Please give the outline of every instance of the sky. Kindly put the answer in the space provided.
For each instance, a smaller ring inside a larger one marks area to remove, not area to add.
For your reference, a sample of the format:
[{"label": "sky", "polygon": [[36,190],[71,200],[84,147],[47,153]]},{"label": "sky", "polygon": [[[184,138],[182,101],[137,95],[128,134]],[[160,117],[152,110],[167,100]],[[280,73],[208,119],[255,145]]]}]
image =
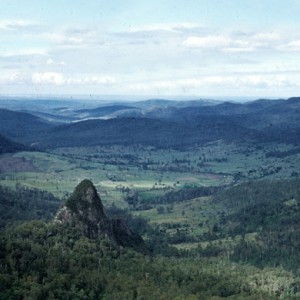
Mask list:
[{"label": "sky", "polygon": [[300,0],[157,0],[4,0],[0,0],[0,95],[25,95],[30,96],[53,95],[104,95],[169,98],[177,96],[196,98],[253,97],[286,98],[300,95]]}]

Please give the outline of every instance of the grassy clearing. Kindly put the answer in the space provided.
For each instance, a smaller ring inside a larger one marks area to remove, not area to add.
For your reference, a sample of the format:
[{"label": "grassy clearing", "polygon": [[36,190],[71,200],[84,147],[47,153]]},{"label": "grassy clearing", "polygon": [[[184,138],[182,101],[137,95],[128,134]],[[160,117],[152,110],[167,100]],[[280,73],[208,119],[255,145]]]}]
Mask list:
[{"label": "grassy clearing", "polygon": [[[155,208],[149,210],[132,212],[137,216],[140,216],[149,220],[153,224],[158,225],[160,229],[165,231],[169,234],[174,236],[178,231],[182,231],[189,236],[197,238],[202,234],[209,231],[218,218],[218,213],[221,207],[212,206],[211,197],[202,197],[170,205],[159,205]],[[159,210],[163,206],[163,213]]]}]

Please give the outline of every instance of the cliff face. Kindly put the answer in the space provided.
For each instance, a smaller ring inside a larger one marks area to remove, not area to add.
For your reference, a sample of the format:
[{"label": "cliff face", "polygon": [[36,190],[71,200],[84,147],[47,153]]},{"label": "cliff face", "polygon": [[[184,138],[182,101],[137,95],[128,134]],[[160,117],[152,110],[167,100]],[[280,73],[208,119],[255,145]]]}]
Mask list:
[{"label": "cliff face", "polygon": [[105,212],[103,205],[95,187],[91,181],[87,180],[83,180],[75,189],[72,195],[67,200],[65,204],[57,213],[54,220],[55,223],[76,228],[80,233],[89,238],[104,238],[108,239],[117,247],[122,246],[127,247],[131,247],[138,251],[145,253],[148,251],[147,250],[143,240],[139,235],[131,231],[123,220],[113,220],[109,219]]},{"label": "cliff face", "polygon": [[55,222],[77,228],[81,233],[89,238],[105,237],[111,239],[113,238],[112,224],[104,212],[104,209],[100,198],[97,193],[96,189],[91,181],[84,180],[76,187],[72,195],[67,200],[65,204],[58,212],[55,218]]}]

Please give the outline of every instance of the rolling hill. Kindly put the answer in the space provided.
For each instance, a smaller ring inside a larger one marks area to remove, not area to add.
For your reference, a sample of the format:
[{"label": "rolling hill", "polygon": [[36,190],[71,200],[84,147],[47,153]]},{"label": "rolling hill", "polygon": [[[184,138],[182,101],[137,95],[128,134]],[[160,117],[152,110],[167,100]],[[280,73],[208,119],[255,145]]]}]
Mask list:
[{"label": "rolling hill", "polygon": [[0,109],[0,134],[4,135],[18,142],[23,143],[27,145],[31,143],[35,142],[38,137],[46,133],[49,129],[53,127],[54,125],[39,118],[30,114],[26,113],[18,112],[5,109]]},{"label": "rolling hill", "polygon": [[207,117],[199,120],[196,126],[165,120],[142,118],[121,118],[106,120],[89,120],[56,127],[48,131],[48,134],[41,139],[38,146],[44,148],[52,148],[74,146],[85,146],[108,145],[129,145],[138,144],[163,148],[179,148],[192,146],[196,144],[201,144],[221,139],[229,141],[235,140],[240,141],[255,139],[259,137],[259,133],[254,130],[247,129],[239,126],[229,120],[217,117]]},{"label": "rolling hill", "polygon": [[136,109],[136,107],[124,105],[120,105],[116,104],[118,105],[113,105],[103,106],[91,109],[86,109],[76,110],[75,112],[86,117],[100,117],[104,116],[109,115],[118,111],[122,111],[127,110]]}]

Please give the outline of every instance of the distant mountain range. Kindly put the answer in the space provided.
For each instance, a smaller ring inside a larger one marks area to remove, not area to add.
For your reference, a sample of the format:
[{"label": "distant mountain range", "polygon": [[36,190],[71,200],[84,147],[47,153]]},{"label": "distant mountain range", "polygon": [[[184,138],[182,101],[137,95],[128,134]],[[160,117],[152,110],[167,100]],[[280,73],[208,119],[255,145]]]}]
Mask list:
[{"label": "distant mountain range", "polygon": [[300,98],[291,98],[286,100],[269,100],[263,99],[245,103],[217,102],[211,103],[207,101],[181,101],[153,100],[121,104],[120,103],[88,108],[76,109],[77,105],[68,107],[68,102],[62,103],[58,101],[58,106],[54,106],[48,111],[37,111],[35,107],[27,107],[26,112],[14,111],[0,108],[0,134],[26,145],[34,145],[43,149],[48,148],[55,148],[63,146],[88,146],[117,144],[126,145],[134,144],[149,145],[157,147],[183,147],[218,140],[241,142],[253,142],[278,141],[286,143],[300,144]]}]

